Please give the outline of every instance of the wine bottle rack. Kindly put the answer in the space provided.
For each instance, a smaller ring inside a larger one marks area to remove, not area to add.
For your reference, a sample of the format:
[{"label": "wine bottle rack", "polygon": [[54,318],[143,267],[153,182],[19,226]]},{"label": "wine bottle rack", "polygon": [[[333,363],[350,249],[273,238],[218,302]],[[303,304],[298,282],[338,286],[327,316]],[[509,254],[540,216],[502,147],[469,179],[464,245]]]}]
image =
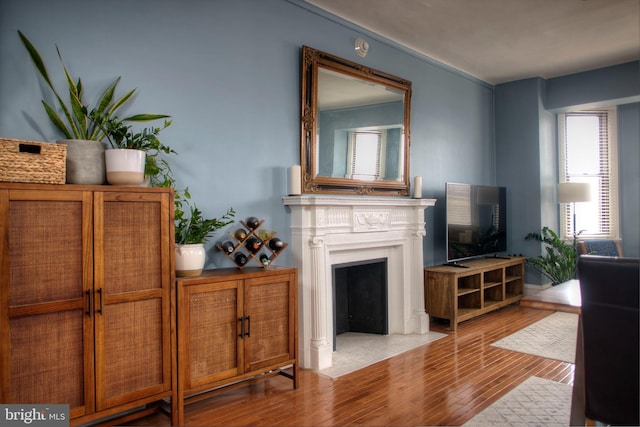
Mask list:
[{"label": "wine bottle rack", "polygon": [[[277,249],[273,249],[269,246],[269,242],[276,237],[277,232],[269,232],[268,238],[263,239],[258,231],[264,223],[264,220],[260,220],[257,226],[254,228],[249,227],[245,221],[240,221],[242,228],[246,234],[244,238],[238,238],[236,234],[240,228],[235,228],[233,234],[230,230],[227,234],[234,245],[233,251],[229,252],[223,249],[222,244],[227,240],[222,240],[216,243],[216,247],[228,257],[239,269],[243,269],[253,260],[260,264],[263,268],[267,269],[283,251],[287,248],[288,244],[283,241],[283,246]],[[253,237],[259,241],[261,246],[259,250],[254,253],[246,248],[245,243]],[[244,254],[248,259],[243,265],[236,262],[235,257],[239,252]],[[260,261],[260,257],[263,253],[269,258],[269,263],[265,264]]]}]

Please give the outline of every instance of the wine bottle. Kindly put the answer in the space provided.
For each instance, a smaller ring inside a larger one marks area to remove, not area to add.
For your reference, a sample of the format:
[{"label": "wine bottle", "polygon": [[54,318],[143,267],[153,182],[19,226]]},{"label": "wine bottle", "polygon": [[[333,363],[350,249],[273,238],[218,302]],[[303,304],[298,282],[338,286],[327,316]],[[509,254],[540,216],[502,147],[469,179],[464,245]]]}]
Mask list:
[{"label": "wine bottle", "polygon": [[262,246],[262,241],[258,239],[255,237],[250,237],[245,243],[246,248],[252,253],[254,254],[258,252]]},{"label": "wine bottle", "polygon": [[232,253],[234,249],[234,246],[232,242],[230,241],[224,241],[221,245],[222,251],[228,253]]},{"label": "wine bottle", "polygon": [[241,228],[236,231],[234,235],[237,240],[242,241],[246,238],[247,235],[246,230],[245,230]]},{"label": "wine bottle", "polygon": [[244,253],[240,252],[238,252],[234,257],[234,261],[238,266],[242,266],[247,263],[248,258],[247,257]]},{"label": "wine bottle", "polygon": [[270,249],[276,252],[280,250],[284,247],[284,243],[281,239],[277,238],[273,238],[268,241],[268,245]]},{"label": "wine bottle", "polygon": [[266,267],[270,264],[271,260],[269,258],[266,254],[262,253],[261,255],[260,253],[259,259],[260,263],[265,267]]},{"label": "wine bottle", "polygon": [[272,232],[262,229],[257,232],[258,237],[265,242],[269,240],[272,236]]},{"label": "wine bottle", "polygon": [[259,219],[256,217],[250,216],[252,217],[247,217],[245,221],[246,225],[251,229],[256,229],[259,225]]}]

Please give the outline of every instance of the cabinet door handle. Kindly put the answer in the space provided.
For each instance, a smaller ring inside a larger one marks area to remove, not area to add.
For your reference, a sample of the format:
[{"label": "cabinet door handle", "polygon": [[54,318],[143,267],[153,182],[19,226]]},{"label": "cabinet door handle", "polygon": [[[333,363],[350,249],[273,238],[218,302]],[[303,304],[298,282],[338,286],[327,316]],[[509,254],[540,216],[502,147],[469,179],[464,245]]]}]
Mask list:
[{"label": "cabinet door handle", "polygon": [[102,314],[103,312],[103,295],[102,288],[99,288],[97,292],[98,292],[99,296],[99,306],[98,313]]},{"label": "cabinet door handle", "polygon": [[246,336],[249,337],[250,337],[250,329],[251,327],[250,316],[248,316],[246,317],[248,325],[247,328]]},{"label": "cabinet door handle", "polygon": [[240,324],[241,331],[239,335],[242,340],[244,337],[244,317],[242,317],[237,320],[241,323]]},{"label": "cabinet door handle", "polygon": [[91,294],[90,290],[88,290],[86,291],[87,303],[87,309],[86,314],[89,316],[91,316]]}]

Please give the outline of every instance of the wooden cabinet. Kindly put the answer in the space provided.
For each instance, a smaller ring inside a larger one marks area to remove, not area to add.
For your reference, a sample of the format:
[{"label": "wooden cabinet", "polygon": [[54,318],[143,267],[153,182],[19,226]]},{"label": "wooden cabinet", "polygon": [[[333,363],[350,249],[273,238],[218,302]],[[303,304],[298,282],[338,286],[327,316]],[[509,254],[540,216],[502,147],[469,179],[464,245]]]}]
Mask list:
[{"label": "wooden cabinet", "polygon": [[450,320],[450,329],[455,330],[458,323],[513,303],[521,299],[524,293],[524,257],[512,257],[508,259],[491,258],[466,261],[461,264],[467,267],[443,266],[428,267],[424,270],[425,304],[427,313],[433,317],[446,319]]},{"label": "wooden cabinet", "polygon": [[[297,387],[297,269],[272,266],[268,269],[252,267],[241,271],[235,268],[205,270],[200,277],[177,279],[178,302],[178,352],[179,402],[209,395],[201,393],[218,389],[245,379],[253,378],[268,373],[280,373],[293,379],[293,388]],[[282,370],[291,366],[291,372]],[[184,425],[181,418],[178,425]]]},{"label": "wooden cabinet", "polygon": [[85,423],[172,397],[175,387],[172,379],[175,341],[171,329],[171,313],[173,281],[172,234],[172,190],[101,186],[0,184],[0,399],[1,403],[70,404],[71,424]]}]

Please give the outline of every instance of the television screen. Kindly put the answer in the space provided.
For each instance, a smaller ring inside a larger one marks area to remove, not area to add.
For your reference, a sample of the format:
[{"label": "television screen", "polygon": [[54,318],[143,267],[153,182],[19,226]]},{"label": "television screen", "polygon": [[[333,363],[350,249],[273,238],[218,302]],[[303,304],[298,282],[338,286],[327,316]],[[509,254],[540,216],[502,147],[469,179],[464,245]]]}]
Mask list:
[{"label": "television screen", "polygon": [[447,261],[452,262],[506,251],[506,188],[502,187],[452,183],[446,183],[446,209]]}]

